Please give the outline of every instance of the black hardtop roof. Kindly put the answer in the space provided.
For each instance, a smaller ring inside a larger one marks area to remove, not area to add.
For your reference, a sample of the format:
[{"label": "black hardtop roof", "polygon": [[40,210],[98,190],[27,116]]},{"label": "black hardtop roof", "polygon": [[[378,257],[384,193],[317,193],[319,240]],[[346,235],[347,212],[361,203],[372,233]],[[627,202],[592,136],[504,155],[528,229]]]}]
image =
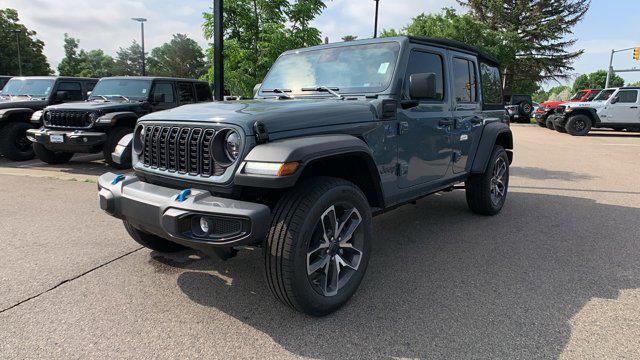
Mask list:
[{"label": "black hardtop roof", "polygon": [[469,53],[477,56],[486,62],[499,66],[500,64],[498,60],[489,54],[485,53],[470,45],[456,40],[441,38],[434,38],[415,36],[400,36],[396,37],[390,37],[376,38],[326,44],[316,46],[307,48],[291,50],[284,53],[293,53],[297,52],[330,48],[360,44],[372,44],[390,42],[394,42],[392,41],[403,43],[408,42],[447,48],[453,50]]},{"label": "black hardtop roof", "polygon": [[15,79],[19,79],[17,80],[26,79],[41,79],[60,80],[73,80],[92,81],[96,81],[100,79],[96,78],[80,77],[58,76],[17,76],[11,78]]},{"label": "black hardtop roof", "polygon": [[141,80],[147,80],[151,81],[155,80],[172,81],[197,82],[209,84],[204,80],[193,79],[185,78],[165,77],[153,76],[116,76],[112,77],[104,77],[99,80],[108,79],[118,79]]},{"label": "black hardtop roof", "polygon": [[625,87],[621,87],[618,89],[623,90],[640,90],[640,87],[636,86],[627,86]]}]

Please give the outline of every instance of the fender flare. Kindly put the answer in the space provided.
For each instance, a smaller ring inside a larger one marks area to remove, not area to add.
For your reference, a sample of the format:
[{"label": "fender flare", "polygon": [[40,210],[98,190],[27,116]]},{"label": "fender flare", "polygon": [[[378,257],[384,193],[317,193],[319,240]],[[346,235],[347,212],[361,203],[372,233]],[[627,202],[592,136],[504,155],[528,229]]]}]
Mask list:
[{"label": "fender flare", "polygon": [[[249,152],[237,170],[234,181],[237,185],[266,188],[285,188],[294,186],[301,175],[308,166],[318,160],[341,155],[354,155],[361,156],[370,161],[369,168],[373,163],[373,169],[376,176],[375,180],[379,186],[380,181],[371,150],[364,141],[352,135],[340,134],[338,135],[326,135],[308,136],[275,141],[256,146]],[[263,162],[276,163],[299,162],[301,165],[295,173],[289,176],[278,177],[247,174],[243,172],[246,162]]]},{"label": "fender flare", "polygon": [[119,120],[126,119],[130,119],[137,120],[139,116],[135,113],[130,111],[126,111],[124,112],[115,112],[106,114],[96,119],[96,124],[114,126]]},{"label": "fender flare", "polygon": [[586,107],[584,108],[580,108],[572,109],[574,110],[570,113],[564,115],[568,120],[571,116],[576,115],[584,115],[590,117],[593,121],[593,125],[600,124],[601,120],[597,113],[597,109]]},{"label": "fender flare", "polygon": [[471,174],[479,174],[484,173],[494,148],[500,137],[500,139],[503,145],[509,154],[509,159],[511,163],[513,159],[512,151],[513,147],[513,136],[510,127],[504,123],[496,121],[486,124],[483,130],[481,137],[471,169]]},{"label": "fender flare", "polygon": [[26,118],[26,122],[30,122],[31,117],[34,112],[35,112],[33,109],[29,108],[10,108],[8,109],[4,109],[0,110],[0,122],[3,122],[8,121],[9,118],[13,115],[19,114],[23,114],[27,116]]}]

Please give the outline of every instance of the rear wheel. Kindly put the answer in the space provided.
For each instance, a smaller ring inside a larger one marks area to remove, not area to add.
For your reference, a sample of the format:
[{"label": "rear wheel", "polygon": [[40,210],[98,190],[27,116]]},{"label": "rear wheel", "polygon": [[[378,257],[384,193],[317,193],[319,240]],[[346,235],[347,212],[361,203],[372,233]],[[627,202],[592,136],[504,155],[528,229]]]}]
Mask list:
[{"label": "rear wheel", "polygon": [[274,211],[270,231],[266,240],[265,253],[265,267],[268,284],[275,297],[288,306],[298,311],[314,316],[323,316],[335,311],[345,304],[356,291],[365,273],[371,251],[372,224],[370,207],[364,194],[353,184],[345,180],[320,176],[298,186],[284,196],[278,203]]},{"label": "rear wheel", "polygon": [[178,252],[186,249],[186,247],[157,236],[145,232],[136,228],[126,221],[123,221],[125,228],[130,235],[136,242],[145,247],[159,252],[165,253],[169,253]]},{"label": "rear wheel", "polygon": [[546,127],[551,130],[555,130],[555,126],[553,122],[553,120],[552,118],[548,118],[546,121]]},{"label": "rear wheel", "polygon": [[469,207],[473,212],[483,215],[495,215],[500,212],[506,200],[509,182],[509,159],[505,150],[502,146],[496,145],[494,149],[489,162],[483,174],[469,176],[465,184],[466,192],[466,199]]},{"label": "rear wheel", "polygon": [[580,114],[572,116],[568,119],[565,129],[566,128],[567,133],[573,136],[584,136],[588,134],[591,129],[592,125],[591,119],[585,115]]},{"label": "rear wheel", "polygon": [[0,128],[0,155],[14,161],[24,161],[33,159],[35,156],[31,142],[27,139],[26,134],[27,130],[34,128],[30,124],[22,122],[10,122],[1,127]]},{"label": "rear wheel", "polygon": [[120,164],[115,162],[112,157],[112,153],[115,151],[116,147],[121,139],[125,136],[133,132],[131,128],[125,127],[117,127],[110,130],[107,134],[107,138],[103,148],[103,155],[107,163],[114,168],[119,169],[127,169],[131,168],[131,156],[124,158],[129,160]]},{"label": "rear wheel", "polygon": [[61,164],[68,163],[74,155],[73,153],[63,152],[55,152],[48,149],[41,144],[37,143],[33,143],[33,148],[37,158],[46,163],[51,164]]}]

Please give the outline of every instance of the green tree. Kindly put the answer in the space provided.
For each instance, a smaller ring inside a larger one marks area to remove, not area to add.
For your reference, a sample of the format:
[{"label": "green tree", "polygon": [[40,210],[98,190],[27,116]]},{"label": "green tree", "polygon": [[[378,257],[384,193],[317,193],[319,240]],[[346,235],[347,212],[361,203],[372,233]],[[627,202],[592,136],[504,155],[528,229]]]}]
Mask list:
[{"label": "green tree", "polygon": [[636,82],[630,83],[626,86],[635,87],[640,87],[640,81],[638,81]]},{"label": "green tree", "polygon": [[69,36],[66,32],[64,35],[64,49],[65,57],[61,61],[58,66],[58,71],[61,76],[79,76],[80,70],[80,66],[81,60],[79,50],[79,40],[75,38]]},{"label": "green tree", "polygon": [[383,37],[381,38],[388,37],[395,37],[400,36],[403,34],[395,29],[383,29],[379,35],[379,37]]},{"label": "green tree", "polygon": [[70,36],[65,33],[64,44],[64,48],[65,56],[60,63],[58,67],[59,74],[63,76],[70,76],[93,77],[97,78],[115,75],[115,62],[113,58],[107,55],[101,50],[94,50],[86,51],[82,49],[79,50],[79,40]]},{"label": "green tree", "polygon": [[207,70],[206,68],[205,55],[201,47],[192,39],[183,34],[175,34],[171,41],[153,49],[148,60],[149,68],[149,73],[158,76],[171,76],[189,78],[199,78],[205,75]]},{"label": "green tree", "polygon": [[44,44],[42,41],[36,38],[36,32],[27,28],[22,24],[20,24],[18,14],[16,10],[7,8],[8,9],[0,9],[0,74],[13,75],[19,75],[17,44],[15,30],[19,31],[18,36],[20,44],[20,52],[23,75],[49,75],[53,73],[43,52]]},{"label": "green tree", "polygon": [[571,64],[582,54],[584,50],[570,50],[577,40],[570,38],[573,26],[582,20],[589,8],[590,0],[458,0],[459,4],[468,8],[474,19],[487,26],[499,36],[506,40],[511,52],[509,61],[504,63],[505,91],[510,92],[523,92],[534,87],[536,83],[567,78],[573,69]]},{"label": "green tree", "polygon": [[358,36],[352,35],[346,35],[342,37],[342,41],[346,42],[358,40]]},{"label": "green tree", "polygon": [[138,76],[142,75],[142,47],[134,40],[130,46],[126,48],[119,48],[116,55],[115,64],[115,71],[117,75],[124,76]]},{"label": "green tree", "polygon": [[[582,89],[604,89],[606,84],[607,70],[599,70],[589,74],[583,74],[577,77],[574,82],[572,89],[575,92]],[[624,86],[624,79],[614,73],[611,77],[609,87],[617,87]]]},{"label": "green tree", "polygon": [[[279,55],[284,51],[297,48],[322,44],[320,31],[309,24],[320,14],[325,7],[324,0],[228,0],[225,4],[225,48],[224,52],[225,62],[225,90],[234,95],[250,97],[254,86],[261,81]],[[213,39],[213,13],[203,13],[205,21],[203,27],[206,39]],[[213,58],[213,45],[208,50],[208,56],[211,62]],[[208,79],[213,82],[213,69],[209,69]]]}]

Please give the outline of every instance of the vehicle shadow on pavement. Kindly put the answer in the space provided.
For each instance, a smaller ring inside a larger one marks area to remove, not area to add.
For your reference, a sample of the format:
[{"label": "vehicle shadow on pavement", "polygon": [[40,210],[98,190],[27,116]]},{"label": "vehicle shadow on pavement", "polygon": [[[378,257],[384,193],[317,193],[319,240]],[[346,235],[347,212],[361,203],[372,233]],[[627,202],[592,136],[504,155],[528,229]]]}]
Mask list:
[{"label": "vehicle shadow on pavement", "polygon": [[586,180],[591,180],[595,178],[589,174],[583,173],[579,173],[568,171],[549,170],[535,167],[515,167],[511,166],[509,171],[511,176],[523,177],[535,180],[546,180],[550,179],[557,180],[573,181]]},{"label": "vehicle shadow on pavement", "polygon": [[640,247],[634,245],[640,237],[640,229],[634,225],[640,217],[640,208],[605,205],[586,198],[512,192],[502,214],[495,217],[475,216],[467,210],[462,191],[453,194],[433,196],[376,218],[374,222],[374,250],[365,279],[353,299],[335,314],[322,318],[313,318],[299,314],[278,303],[271,295],[262,274],[262,255],[260,250],[241,253],[238,257],[226,262],[185,253],[172,260],[152,254],[161,264],[181,268],[177,284],[193,302],[222,311],[269,336],[278,344],[295,355],[319,358],[556,358],[568,344],[572,329],[570,320],[593,298],[615,299],[621,289],[638,288],[640,284],[637,263]]},{"label": "vehicle shadow on pavement", "polygon": [[593,132],[593,131],[588,134],[585,136],[592,137],[603,137],[630,138],[640,138],[640,133],[638,132],[629,132],[607,131],[601,131]]},{"label": "vehicle shadow on pavement", "polygon": [[27,172],[31,170],[42,171],[47,171],[58,172],[70,175],[97,176],[104,174],[106,172],[116,172],[118,171],[111,167],[102,159],[102,154],[77,154],[69,163],[56,165],[48,164],[36,159],[23,162],[12,162],[0,157],[0,167],[24,170]]}]

